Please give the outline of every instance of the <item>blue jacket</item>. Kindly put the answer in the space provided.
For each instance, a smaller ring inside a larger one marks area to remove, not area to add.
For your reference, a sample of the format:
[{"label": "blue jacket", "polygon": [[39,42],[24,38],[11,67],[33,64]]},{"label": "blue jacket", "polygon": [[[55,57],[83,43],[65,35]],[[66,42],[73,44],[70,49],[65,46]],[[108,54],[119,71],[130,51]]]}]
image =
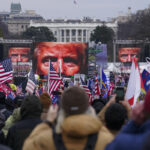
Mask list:
[{"label": "blue jacket", "polygon": [[143,124],[140,126],[136,125],[133,121],[130,121],[122,130],[116,137],[108,146],[107,144],[106,150],[142,150],[143,146],[144,143],[146,138],[150,132],[150,120],[147,121]]}]

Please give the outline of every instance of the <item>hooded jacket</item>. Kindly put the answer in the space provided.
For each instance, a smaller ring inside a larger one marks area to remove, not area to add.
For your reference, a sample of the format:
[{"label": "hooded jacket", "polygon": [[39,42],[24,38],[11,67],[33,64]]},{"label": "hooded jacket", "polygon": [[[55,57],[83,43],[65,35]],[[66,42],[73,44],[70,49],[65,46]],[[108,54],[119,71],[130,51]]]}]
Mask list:
[{"label": "hooded jacket", "polygon": [[35,96],[31,95],[33,96],[26,97],[26,98],[23,102],[20,109],[21,119],[21,120],[17,122],[9,129],[6,141],[6,144],[12,148],[14,150],[21,150],[25,139],[29,136],[31,132],[35,127],[37,124],[41,123],[40,114],[41,116],[42,108],[41,103],[39,99]]},{"label": "hooded jacket", "polygon": [[[102,125],[98,118],[95,116],[88,114],[81,114],[79,115],[73,115],[65,118],[61,123],[58,121],[59,122],[56,126],[56,132],[62,134],[62,138],[65,146],[67,150],[83,150],[86,144],[88,139],[88,135],[96,133],[98,133],[97,141],[95,146],[95,150],[103,150],[99,148],[102,143],[104,142],[101,134]],[[23,150],[56,150],[56,147],[54,143],[53,137],[53,133],[52,128],[49,127],[46,123],[42,123],[36,127],[30,135],[26,140],[23,147]],[[107,138],[107,144],[112,141],[114,136],[107,130],[105,130],[105,131]],[[105,144],[104,146],[101,147],[105,147]]]}]

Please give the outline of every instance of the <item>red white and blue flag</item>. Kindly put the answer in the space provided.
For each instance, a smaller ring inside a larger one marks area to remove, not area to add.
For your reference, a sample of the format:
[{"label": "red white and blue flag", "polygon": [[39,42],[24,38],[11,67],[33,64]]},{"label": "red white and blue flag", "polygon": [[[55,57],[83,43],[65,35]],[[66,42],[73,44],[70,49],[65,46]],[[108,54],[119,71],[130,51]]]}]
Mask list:
[{"label": "red white and blue flag", "polygon": [[7,82],[11,82],[13,78],[13,76],[12,63],[10,58],[8,58],[0,62],[0,84]]},{"label": "red white and blue flag", "polygon": [[98,83],[97,77],[96,76],[95,85],[95,91],[94,95],[95,99],[98,99],[100,95],[100,87]]},{"label": "red white and blue flag", "polygon": [[26,91],[31,94],[33,94],[36,84],[36,82],[33,70],[31,69],[28,79],[27,86],[26,87]]},{"label": "red white and blue flag", "polygon": [[61,82],[61,80],[59,76],[55,70],[51,62],[49,63],[49,67],[48,82],[48,92],[51,98],[53,99],[54,95],[53,96],[52,92],[57,90],[60,86]]},{"label": "red white and blue flag", "polygon": [[89,103],[91,104],[93,100],[91,93],[88,87],[84,82],[82,78],[81,79],[81,83],[80,87],[82,87],[88,95],[89,97]]}]

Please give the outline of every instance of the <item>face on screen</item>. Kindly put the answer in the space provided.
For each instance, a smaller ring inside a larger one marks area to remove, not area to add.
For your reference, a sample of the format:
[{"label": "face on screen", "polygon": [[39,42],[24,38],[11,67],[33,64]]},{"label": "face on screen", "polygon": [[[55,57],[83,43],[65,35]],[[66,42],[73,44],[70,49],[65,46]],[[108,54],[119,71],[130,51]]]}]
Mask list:
[{"label": "face on screen", "polygon": [[11,61],[14,62],[29,62],[29,54],[30,48],[19,48],[15,47],[17,48],[10,48],[9,51],[9,57],[11,57]]},{"label": "face on screen", "polygon": [[64,43],[46,42],[41,42],[41,44],[39,44],[36,50],[37,56],[37,73],[40,74],[48,74],[49,66],[49,60],[51,61],[56,72],[61,72],[61,74],[68,75],[74,75],[74,74],[79,72],[83,60],[80,59],[84,56],[81,57],[82,53],[78,50],[85,51],[85,44],[84,47],[80,44],[81,45],[77,45],[77,43]]},{"label": "face on screen", "polygon": [[122,62],[131,62],[133,59],[134,57],[137,62],[139,59],[139,54],[140,48],[121,48],[119,51],[119,60]]}]

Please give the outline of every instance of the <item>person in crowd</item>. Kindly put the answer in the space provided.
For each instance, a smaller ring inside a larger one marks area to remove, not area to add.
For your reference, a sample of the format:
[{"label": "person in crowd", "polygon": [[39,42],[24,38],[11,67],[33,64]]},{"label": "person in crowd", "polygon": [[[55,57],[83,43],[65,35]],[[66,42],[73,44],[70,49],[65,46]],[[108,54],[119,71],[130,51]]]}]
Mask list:
[{"label": "person in crowd", "polygon": [[34,51],[34,55],[36,67],[37,68],[36,70],[37,74],[46,75],[48,74],[49,66],[49,60],[51,61],[54,67],[54,68],[57,72],[57,73],[61,72],[61,74],[68,75],[73,75],[77,73],[84,73],[86,70],[87,69],[86,62],[87,61],[86,54],[87,45],[83,43],[65,43],[47,42],[40,42],[36,47]]},{"label": "person in crowd", "polygon": [[11,57],[11,61],[14,62],[29,62],[29,58],[30,48],[20,47],[13,47],[9,49],[9,52],[8,56]]},{"label": "person in crowd", "polygon": [[122,105],[118,103],[113,103],[115,104],[111,104],[106,110],[105,115],[105,121],[106,127],[112,131],[116,132],[117,133],[122,127],[128,119],[128,116],[126,108]]},{"label": "person in crowd", "polygon": [[144,102],[140,102],[136,104],[136,105],[132,110],[131,117],[131,121],[127,124],[113,141],[113,142],[109,144],[106,148],[106,150],[143,150],[144,144],[147,137],[150,133],[150,89],[146,94]]},{"label": "person in crowd", "polygon": [[52,101],[48,93],[44,93],[40,95],[40,99],[42,104],[42,109],[41,120],[46,120],[47,116],[47,113],[49,108],[52,103]]},{"label": "person in crowd", "polygon": [[14,125],[17,121],[21,120],[20,108],[21,104],[24,99],[24,97],[18,96],[13,100],[13,101],[15,105],[15,108],[12,114],[12,116],[11,114],[5,122],[5,126],[2,128],[2,132],[3,132],[5,137],[7,137],[8,131],[10,127]]},{"label": "person in crowd", "polygon": [[0,92],[0,129],[2,129],[3,125],[4,127],[5,122],[9,116],[10,116],[12,112],[7,109],[6,102],[6,95],[2,92]]},{"label": "person in crowd", "polygon": [[120,130],[125,123],[128,117],[127,116],[128,114],[126,113],[130,111],[129,110],[130,106],[129,105],[126,101],[122,102],[122,104],[116,103],[116,95],[113,95],[111,99],[106,103],[98,114],[98,116],[100,120],[103,125],[100,132],[100,140],[102,144],[100,144],[99,149],[105,149],[106,145],[111,142],[120,131]]},{"label": "person in crowd", "polygon": [[107,103],[103,100],[105,99],[99,98],[101,99],[94,99],[92,103],[92,107],[96,110],[95,111],[97,115],[102,109],[105,105]]},{"label": "person in crowd", "polygon": [[42,110],[42,107],[40,99],[34,95],[30,95],[32,96],[27,96],[23,101],[21,105],[20,112],[21,116],[21,120],[19,121],[15,124],[9,129],[8,134],[6,140],[6,144],[12,148],[14,150],[21,150],[25,139],[26,139],[37,124],[41,123],[41,119],[40,118]]},{"label": "person in crowd", "polygon": [[[102,126],[102,124],[96,115],[95,111],[94,110],[90,105],[89,107],[89,100],[88,96],[82,88],[76,86],[72,86],[64,91],[61,98],[61,102],[55,127],[51,126],[54,119],[54,116],[56,116],[56,113],[52,113],[52,112],[56,112],[56,108],[59,109],[56,107],[52,106],[48,114],[49,114],[47,118],[47,122],[41,124],[37,126],[26,140],[23,147],[23,150],[46,150],[50,149],[53,150],[62,148],[65,149],[76,149],[80,150],[88,148],[99,150],[100,145],[104,143],[101,141],[102,137],[100,139],[100,134]],[[111,141],[111,137],[107,136],[107,141]]]},{"label": "person in crowd", "polygon": [[100,139],[101,144],[99,145],[99,149],[104,150],[108,143],[109,143],[113,140],[120,130],[125,123],[125,121],[127,117],[127,112],[124,106],[123,106],[119,104],[116,103],[112,104],[106,109],[104,118],[105,120],[105,125],[102,126],[99,137]]}]

